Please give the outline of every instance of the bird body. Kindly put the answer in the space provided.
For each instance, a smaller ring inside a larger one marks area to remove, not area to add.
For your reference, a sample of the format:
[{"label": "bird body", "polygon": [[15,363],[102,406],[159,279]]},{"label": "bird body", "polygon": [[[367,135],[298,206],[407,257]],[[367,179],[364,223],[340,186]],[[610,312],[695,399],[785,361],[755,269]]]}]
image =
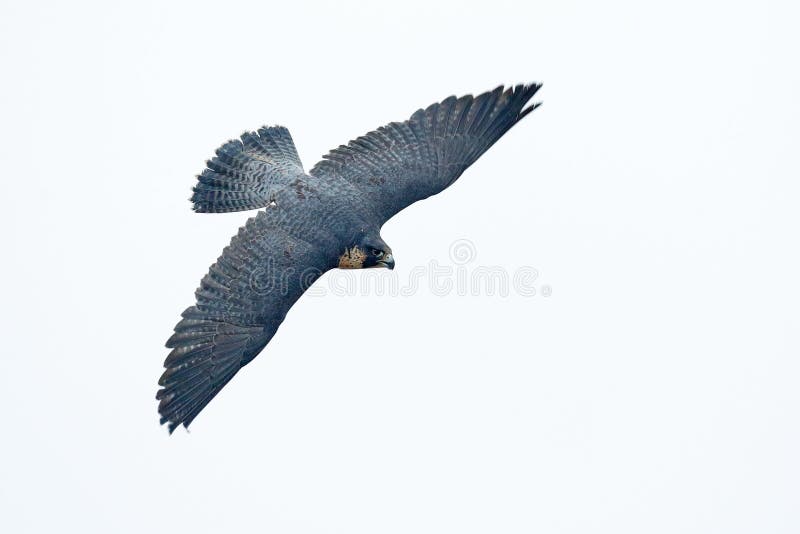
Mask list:
[{"label": "bird body", "polygon": [[525,106],[541,86],[536,84],[496,89],[478,96],[452,97],[414,113],[408,121],[391,123],[331,151],[306,174],[287,128],[265,127],[222,145],[199,176],[191,199],[196,212],[213,213],[264,209],[247,221],[209,270],[195,293],[196,303],[185,310],[166,346],[172,349],[166,360],[157,396],[162,424],[168,423],[170,432],[183,423],[186,428],[227,382],[268,344],[291,307],[314,281],[332,268],[354,269],[376,267],[394,268],[393,252],[380,236],[381,226],[397,212],[450,186],[471,164],[516,123],[539,105]]}]

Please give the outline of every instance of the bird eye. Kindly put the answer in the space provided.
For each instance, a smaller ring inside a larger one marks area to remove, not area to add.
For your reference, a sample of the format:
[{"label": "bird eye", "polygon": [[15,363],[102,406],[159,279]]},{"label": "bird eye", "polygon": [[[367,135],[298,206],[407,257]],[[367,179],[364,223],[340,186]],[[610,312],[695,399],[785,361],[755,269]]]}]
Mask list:
[{"label": "bird eye", "polygon": [[379,257],[383,255],[383,252],[377,249],[373,249],[372,252],[374,256]]}]

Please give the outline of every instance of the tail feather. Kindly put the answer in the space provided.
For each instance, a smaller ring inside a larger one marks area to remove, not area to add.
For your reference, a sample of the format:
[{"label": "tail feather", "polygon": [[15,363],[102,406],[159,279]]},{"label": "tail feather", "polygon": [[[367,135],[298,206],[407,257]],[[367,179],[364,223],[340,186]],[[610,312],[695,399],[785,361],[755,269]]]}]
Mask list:
[{"label": "tail feather", "polygon": [[244,132],[239,139],[229,141],[216,150],[216,156],[207,162],[207,168],[198,177],[198,182],[193,189],[192,201],[194,210],[198,212],[228,212],[262,208],[270,203],[276,191],[285,186],[295,177],[304,173],[300,159],[289,132],[284,126],[261,127],[257,132]]}]

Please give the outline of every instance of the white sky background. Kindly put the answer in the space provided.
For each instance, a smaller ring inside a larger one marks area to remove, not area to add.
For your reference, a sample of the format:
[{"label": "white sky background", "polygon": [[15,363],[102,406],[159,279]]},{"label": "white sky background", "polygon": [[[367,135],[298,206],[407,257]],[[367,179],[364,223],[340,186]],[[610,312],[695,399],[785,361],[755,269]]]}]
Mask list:
[{"label": "white sky background", "polygon": [[[800,376],[799,127],[798,13],[794,2],[628,2],[460,2],[272,4],[134,2],[127,5],[4,2],[0,16],[3,292],[0,373],[0,530],[5,532],[558,533],[795,533],[800,531]],[[197,215],[186,201],[196,174],[223,140],[273,122],[289,126],[307,170],[326,150],[446,96],[541,80],[543,106],[510,132],[445,193],[409,208],[386,225],[382,235],[395,251],[399,279],[434,259],[445,265],[452,242],[468,238],[477,250],[476,265],[535,266],[552,296],[437,295],[424,286],[413,296],[306,297],[293,309],[275,339],[198,417],[190,434],[158,427],[155,396],[167,339],[207,268],[250,214]]]}]

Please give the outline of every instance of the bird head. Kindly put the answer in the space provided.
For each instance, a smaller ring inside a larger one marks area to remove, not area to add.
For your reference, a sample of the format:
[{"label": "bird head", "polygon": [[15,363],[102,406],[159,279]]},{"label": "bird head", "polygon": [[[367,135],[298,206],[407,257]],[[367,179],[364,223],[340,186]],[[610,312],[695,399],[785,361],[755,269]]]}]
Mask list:
[{"label": "bird head", "polygon": [[379,267],[393,269],[395,264],[391,249],[378,235],[371,236],[365,235],[343,251],[339,258],[338,267],[344,269],[357,269]]}]

